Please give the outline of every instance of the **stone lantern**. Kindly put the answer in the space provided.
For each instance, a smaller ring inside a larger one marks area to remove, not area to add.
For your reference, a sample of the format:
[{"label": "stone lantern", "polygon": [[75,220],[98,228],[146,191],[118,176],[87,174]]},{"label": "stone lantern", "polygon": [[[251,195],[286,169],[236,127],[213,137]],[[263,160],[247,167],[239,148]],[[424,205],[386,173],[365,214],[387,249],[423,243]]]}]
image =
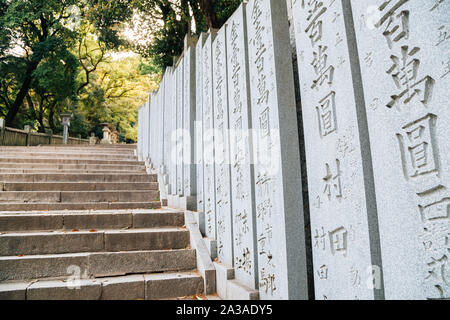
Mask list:
[{"label": "stone lantern", "polygon": [[110,137],[111,132],[110,128],[111,124],[107,123],[101,123],[103,134],[103,139],[99,142],[102,144],[112,144],[111,139],[111,135]]},{"label": "stone lantern", "polygon": [[62,123],[64,127],[63,130],[63,144],[67,144],[69,135],[69,131],[68,131],[70,126],[70,122],[72,118],[72,114],[70,113],[63,113],[62,115],[61,113]]}]

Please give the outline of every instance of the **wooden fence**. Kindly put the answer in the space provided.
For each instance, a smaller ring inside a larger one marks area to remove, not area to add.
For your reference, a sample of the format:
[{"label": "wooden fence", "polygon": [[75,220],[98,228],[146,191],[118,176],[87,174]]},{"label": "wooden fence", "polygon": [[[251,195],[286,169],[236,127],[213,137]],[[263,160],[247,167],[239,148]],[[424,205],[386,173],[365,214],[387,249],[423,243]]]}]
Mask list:
[{"label": "wooden fence", "polygon": [[[58,135],[53,135],[51,131],[47,133],[42,133],[34,132],[12,128],[7,127],[0,123],[0,145],[5,146],[27,146],[48,145],[63,144],[63,137]],[[69,137],[67,144],[89,144],[89,139],[82,139],[81,136],[79,138]]]}]

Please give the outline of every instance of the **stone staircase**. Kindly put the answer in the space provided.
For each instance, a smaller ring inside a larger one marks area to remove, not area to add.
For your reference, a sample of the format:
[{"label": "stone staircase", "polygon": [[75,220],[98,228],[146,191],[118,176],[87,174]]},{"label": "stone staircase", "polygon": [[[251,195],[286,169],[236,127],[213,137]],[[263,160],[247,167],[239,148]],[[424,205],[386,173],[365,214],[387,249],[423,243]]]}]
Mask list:
[{"label": "stone staircase", "polygon": [[185,226],[184,212],[161,207],[158,184],[156,175],[147,174],[144,163],[137,160],[134,146],[45,146],[41,147],[0,147],[0,299],[169,299],[200,295],[204,292],[204,280],[197,270],[196,251],[190,247],[190,232]]}]

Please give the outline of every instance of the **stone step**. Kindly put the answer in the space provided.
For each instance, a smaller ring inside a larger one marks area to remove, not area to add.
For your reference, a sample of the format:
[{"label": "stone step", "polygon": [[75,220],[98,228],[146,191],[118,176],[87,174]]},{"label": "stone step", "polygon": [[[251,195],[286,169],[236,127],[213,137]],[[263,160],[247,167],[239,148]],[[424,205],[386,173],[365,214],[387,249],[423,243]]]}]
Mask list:
[{"label": "stone step", "polygon": [[41,174],[37,173],[33,174],[4,174],[0,175],[0,182],[25,182],[29,183],[34,182],[97,182],[95,183],[104,182],[157,182],[157,174],[122,174],[118,173],[114,174],[80,174],[58,173]]},{"label": "stone step", "polygon": [[129,300],[146,299],[163,299],[195,295],[203,293],[203,281],[201,276],[195,272],[172,272],[166,273],[135,275],[81,280],[77,281],[49,280],[33,282],[17,282],[0,284],[0,299],[5,300],[98,300],[100,299],[109,300],[131,299]]},{"label": "stone step", "polygon": [[4,183],[2,188],[0,182],[0,190],[7,191],[97,191],[120,190],[158,190],[158,182],[129,183],[125,182],[120,183],[105,183],[65,182],[47,182],[25,183],[11,183]]},{"label": "stone step", "polygon": [[11,202],[17,203],[21,202],[26,203],[58,202],[65,203],[94,202],[136,202],[155,201],[159,200],[159,190],[126,191],[114,190],[109,191],[29,191],[8,191],[0,192],[0,203]]},{"label": "stone step", "polygon": [[149,250],[182,249],[189,247],[189,231],[183,228],[152,228],[150,229],[108,230],[81,230],[46,232],[8,233],[2,233],[0,236],[0,256],[33,255],[69,253],[96,252],[103,252]]},{"label": "stone step", "polygon": [[161,208],[161,201],[149,201],[145,202],[116,202],[112,203],[106,202],[96,202],[64,203],[0,203],[0,212],[23,211],[38,211],[73,210],[111,210],[118,209],[116,210],[129,209],[156,209]]},{"label": "stone step", "polygon": [[86,149],[129,149],[134,150],[138,147],[137,146],[136,144],[120,144],[108,145],[104,144],[90,145],[68,144],[66,145],[60,144],[55,144],[51,145],[47,145],[29,146],[28,147],[24,146],[1,146],[0,148],[10,149],[19,148],[54,148],[63,150],[66,149],[76,149],[78,148],[83,150]]},{"label": "stone step", "polygon": [[47,158],[19,158],[7,157],[0,154],[0,163],[15,163],[19,164],[24,163],[41,163],[54,165],[67,164],[79,164],[83,165],[87,164],[100,165],[106,164],[115,165],[145,165],[145,163],[141,161],[137,161],[135,160],[131,161],[117,160],[106,160],[99,157],[98,159],[79,159],[75,157],[70,159],[68,158],[63,159]]},{"label": "stone step", "polygon": [[89,154],[112,154],[135,155],[135,149],[126,149],[104,148],[63,148],[41,147],[0,147],[0,153],[10,153],[8,152],[17,153],[41,152],[48,153],[66,153]]},{"label": "stone step", "polygon": [[102,277],[111,276],[124,275],[136,273],[145,273],[175,271],[186,271],[196,269],[196,252],[192,249],[178,249],[176,250],[165,250],[114,252],[99,252],[39,255],[21,256],[8,256],[0,257],[0,282],[5,281],[29,280],[47,278],[69,278],[73,272],[72,267],[76,266],[79,273],[82,278]]},{"label": "stone step", "polygon": [[13,158],[22,158],[22,157],[39,159],[42,158],[67,159],[65,158],[89,159],[97,159],[101,158],[107,160],[129,160],[127,161],[137,160],[137,157],[134,155],[107,154],[91,154],[69,153],[65,153],[43,152],[26,152],[22,153],[14,152],[1,152],[2,156]]},{"label": "stone step", "polygon": [[180,211],[167,209],[159,209],[157,210],[129,210],[100,211],[88,212],[84,211],[65,213],[58,212],[40,213],[25,213],[21,212],[13,213],[0,213],[0,232],[46,231],[70,230],[77,229],[81,230],[98,229],[160,228],[163,227],[184,227],[184,213]]},{"label": "stone step", "polygon": [[91,170],[89,171],[100,170],[113,171],[117,170],[136,171],[145,171],[146,169],[144,165],[109,165],[87,164],[60,164],[38,163],[5,163],[0,161],[0,168],[3,170],[13,169],[30,170],[36,170],[34,169],[43,170]]},{"label": "stone step", "polygon": [[6,168],[0,168],[0,175],[3,174],[16,173],[31,174],[38,173],[42,174],[61,173],[67,173],[88,174],[92,173],[107,174],[116,174],[114,173],[126,174],[145,173],[145,170],[135,171],[137,170],[89,170],[83,169],[79,170],[67,169],[30,169],[32,170],[24,169],[20,169],[14,168],[16,169]]}]

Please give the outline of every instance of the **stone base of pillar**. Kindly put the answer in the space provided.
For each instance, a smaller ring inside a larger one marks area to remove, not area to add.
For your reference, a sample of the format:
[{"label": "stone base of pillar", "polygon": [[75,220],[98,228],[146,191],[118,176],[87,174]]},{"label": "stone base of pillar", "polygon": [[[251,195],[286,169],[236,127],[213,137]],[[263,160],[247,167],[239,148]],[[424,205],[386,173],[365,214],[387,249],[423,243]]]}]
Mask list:
[{"label": "stone base of pillar", "polygon": [[181,196],[179,199],[179,208],[185,210],[196,211],[197,209],[197,200],[196,196]]},{"label": "stone base of pillar", "polygon": [[259,300],[259,291],[245,287],[236,280],[235,279],[235,274],[233,268],[224,264],[217,262],[213,262],[214,266],[216,270],[216,288],[218,296],[222,299],[227,300]]},{"label": "stone base of pillar", "polygon": [[207,295],[216,293],[216,271],[214,266],[212,262],[207,249],[202,240],[203,238],[200,232],[199,227],[196,222],[195,213],[190,211],[185,211],[185,224],[190,232],[190,243],[192,248],[196,250],[197,268],[204,280],[205,294]]},{"label": "stone base of pillar", "polygon": [[170,207],[179,209],[179,198],[181,198],[177,195],[173,195],[167,195],[168,201],[168,206]]},{"label": "stone base of pillar", "polygon": [[179,209],[186,210],[195,211],[197,206],[197,198],[192,196],[187,196],[171,195],[167,195],[168,201],[168,206]]},{"label": "stone base of pillar", "polygon": [[215,260],[217,257],[217,241],[214,239],[204,237],[203,240],[211,258],[211,260]]},{"label": "stone base of pillar", "polygon": [[226,299],[229,300],[259,300],[259,291],[257,290],[251,289],[243,285],[236,280],[228,280],[227,283]]},{"label": "stone base of pillar", "polygon": [[203,237],[204,236],[206,235],[205,222],[205,216],[204,212],[200,212],[197,211],[193,212],[192,212],[196,221],[196,222],[199,227],[200,231]]},{"label": "stone base of pillar", "polygon": [[213,262],[214,266],[216,270],[216,290],[219,297],[223,299],[227,299],[227,284],[228,280],[230,280],[234,279],[234,270],[233,268],[218,262]]},{"label": "stone base of pillar", "polygon": [[165,184],[164,187],[166,191],[167,196],[168,196],[172,193],[171,191],[172,189],[170,184]]}]

